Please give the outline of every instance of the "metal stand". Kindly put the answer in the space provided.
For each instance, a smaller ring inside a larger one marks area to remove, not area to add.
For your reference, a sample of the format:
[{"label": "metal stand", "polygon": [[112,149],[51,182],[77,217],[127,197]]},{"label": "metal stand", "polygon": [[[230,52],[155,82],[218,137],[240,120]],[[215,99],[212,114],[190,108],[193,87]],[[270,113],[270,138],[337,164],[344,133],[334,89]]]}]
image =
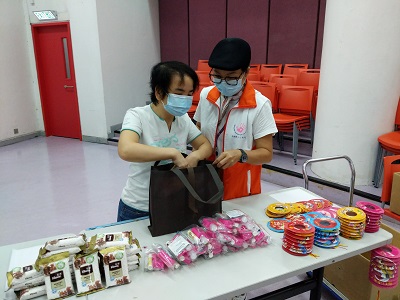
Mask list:
[{"label": "metal stand", "polygon": [[[306,169],[308,165],[316,162],[327,161],[339,159],[345,159],[348,161],[351,171],[350,189],[349,191],[350,197],[348,206],[352,206],[353,202],[353,198],[355,182],[355,170],[354,165],[351,159],[347,156],[334,156],[332,157],[320,158],[307,160],[303,165],[302,169],[303,175],[305,182],[305,189],[309,190],[308,189],[308,178],[307,174]],[[322,285],[328,289],[328,291],[334,294],[334,296],[342,295],[341,292],[331,285],[328,281],[323,279],[323,268],[312,271],[313,276],[322,276],[321,282],[321,286]],[[319,296],[316,291],[312,290],[311,292],[310,299],[320,299],[321,295],[321,290],[319,290]],[[319,271],[317,275],[313,274],[317,271]]]},{"label": "metal stand", "polygon": [[349,206],[352,206],[353,202],[353,198],[355,182],[355,170],[354,165],[351,159],[347,156],[343,155],[344,156],[336,156],[323,158],[311,159],[307,160],[303,165],[302,169],[303,175],[303,177],[305,181],[305,189],[309,190],[308,189],[308,178],[306,170],[307,165],[317,162],[327,161],[339,159],[345,159],[348,161],[351,171],[350,189],[349,191],[350,197],[349,202]]}]

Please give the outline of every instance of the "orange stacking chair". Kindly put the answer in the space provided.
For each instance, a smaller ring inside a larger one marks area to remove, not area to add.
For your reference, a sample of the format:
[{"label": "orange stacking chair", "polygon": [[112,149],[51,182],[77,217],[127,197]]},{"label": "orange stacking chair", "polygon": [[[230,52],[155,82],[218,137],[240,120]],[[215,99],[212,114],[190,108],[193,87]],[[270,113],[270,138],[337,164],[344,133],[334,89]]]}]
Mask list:
[{"label": "orange stacking chair", "polygon": [[200,94],[201,90],[205,87],[200,85],[198,89],[193,94],[193,98],[192,105],[187,113],[192,120],[193,118],[200,100]]},{"label": "orange stacking chair", "polygon": [[250,64],[249,74],[250,73],[259,73],[260,71],[260,64]]},{"label": "orange stacking chair", "polygon": [[199,80],[200,83],[204,85],[208,85],[208,86],[213,84],[210,79],[209,75],[209,71],[202,71],[196,70],[195,72],[197,73]]},{"label": "orange stacking chair", "polygon": [[297,156],[299,132],[306,129],[310,129],[313,133],[314,124],[311,113],[313,96],[314,92],[312,86],[282,86],[278,102],[278,111],[280,112],[274,114],[274,118],[278,129],[278,137],[281,150],[283,150],[283,132],[293,132],[293,144],[292,151],[294,162],[297,165]]},{"label": "orange stacking chair", "polygon": [[250,83],[254,88],[270,100],[271,102],[272,109],[273,113],[279,112],[278,111],[278,97],[275,83],[259,81],[254,81]]},{"label": "orange stacking chair", "polygon": [[190,118],[193,119],[195,113],[197,108],[197,107],[198,106],[193,104],[187,113]]},{"label": "orange stacking chair", "polygon": [[251,72],[250,71],[247,75],[247,80],[252,81],[260,81],[260,73],[258,70],[257,72],[255,71]]},{"label": "orange stacking chair", "polygon": [[292,86],[296,85],[296,81],[297,77],[296,75],[284,74],[271,74],[269,80],[269,82],[276,83],[276,85],[278,93],[280,92],[282,86],[284,85],[288,85]]},{"label": "orange stacking chair", "polygon": [[[382,207],[384,208],[385,203],[390,201],[392,188],[393,176],[394,172],[400,172],[400,155],[390,156],[384,157],[384,168],[382,192],[381,197]],[[384,209],[385,213],[384,214],[399,221],[400,221],[400,215],[393,212],[388,209]]]},{"label": "orange stacking chair", "polygon": [[318,93],[319,85],[320,73],[320,69],[299,69],[297,78],[296,85],[303,86],[313,86],[314,88],[314,92],[313,107],[312,112],[314,120],[316,117],[316,112]]},{"label": "orange stacking chair", "polygon": [[193,118],[195,112],[197,108],[200,98],[200,94],[203,88],[211,85],[211,81],[210,83],[200,83],[198,88],[193,94],[193,98],[192,105],[188,112],[189,117],[192,118]]},{"label": "orange stacking chair", "polygon": [[395,119],[395,126],[394,131],[384,134],[378,137],[378,149],[376,161],[373,181],[375,187],[379,187],[383,171],[383,157],[387,155],[387,151],[396,155],[400,155],[400,100],[399,98]]},{"label": "orange stacking chair", "polygon": [[285,64],[284,67],[283,74],[287,74],[298,75],[298,71],[301,69],[308,69],[308,64]]},{"label": "orange stacking chair", "polygon": [[198,60],[197,69],[199,71],[205,71],[209,72],[211,69],[209,65],[208,64],[208,60]]},{"label": "orange stacking chair", "polygon": [[299,69],[298,72],[296,85],[307,86],[313,86],[314,88],[314,92],[316,93],[318,92],[320,75],[320,69]]},{"label": "orange stacking chair", "polygon": [[261,81],[269,81],[269,78],[270,74],[281,74],[282,72],[282,64],[261,64],[260,69]]},{"label": "orange stacking chair", "polygon": [[193,104],[197,105],[200,99],[200,94],[203,88],[209,86],[213,84],[209,83],[205,83],[201,82],[199,85],[198,89],[193,93],[193,99],[192,104]]}]

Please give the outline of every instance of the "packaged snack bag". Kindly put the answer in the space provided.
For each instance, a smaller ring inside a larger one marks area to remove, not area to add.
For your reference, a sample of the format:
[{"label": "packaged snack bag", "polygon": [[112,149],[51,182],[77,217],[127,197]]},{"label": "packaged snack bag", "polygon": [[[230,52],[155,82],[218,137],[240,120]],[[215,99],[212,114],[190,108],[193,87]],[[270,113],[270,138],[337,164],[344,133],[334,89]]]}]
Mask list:
[{"label": "packaged snack bag", "polygon": [[[132,243],[132,232],[130,231],[126,231],[124,232],[102,233],[100,233],[92,237],[90,241],[91,245],[93,243],[93,239],[95,239],[95,243],[98,249],[101,250],[107,248],[116,246],[120,246],[129,247]],[[91,246],[87,247],[91,249]]]},{"label": "packaged snack bag", "polygon": [[20,267],[16,267],[11,270],[6,274],[7,280],[7,284],[9,288],[14,288],[18,286],[23,286],[27,287],[35,285],[33,284],[28,284],[31,282],[35,282],[36,285],[38,281],[33,279],[41,278],[41,279],[44,284],[44,275],[43,270],[38,270],[40,271],[35,270],[34,265],[27,265],[29,266]]},{"label": "packaged snack bag", "polygon": [[136,238],[132,239],[132,241],[133,242],[126,247],[126,252],[128,256],[133,255],[138,255],[140,258],[141,247],[138,240]]},{"label": "packaged snack bag", "polygon": [[44,248],[49,251],[53,251],[67,248],[80,247],[86,244],[86,236],[83,234],[79,234],[81,235],[76,235],[64,238],[62,238],[46,242]]},{"label": "packaged snack bag", "polygon": [[102,290],[104,287],[101,281],[101,277],[99,268],[98,253],[97,251],[93,251],[95,252],[80,254],[76,255],[74,259],[73,266],[75,277],[76,284],[77,288],[77,296],[81,296]]},{"label": "packaged snack bag", "polygon": [[131,244],[126,248],[127,259],[128,263],[128,267],[129,271],[132,271],[138,269],[140,264],[140,259],[141,257],[140,252],[142,251],[139,243],[137,239],[133,239]]},{"label": "packaged snack bag", "polygon": [[70,256],[72,256],[82,251],[83,250],[79,247],[73,247],[69,248],[61,249],[50,251],[44,248],[44,247],[39,249],[39,256],[40,258],[44,258],[52,256],[58,254],[66,252],[68,252]]},{"label": "packaged snack bag", "polygon": [[12,288],[15,291],[19,291],[28,288],[37,287],[35,286],[43,285],[45,282],[45,277],[44,275],[42,276],[33,278],[17,284],[13,285]]},{"label": "packaged snack bag", "polygon": [[139,268],[139,264],[132,263],[128,262],[128,269],[129,273],[131,271],[137,270]]},{"label": "packaged snack bag", "polygon": [[17,292],[16,291],[17,299],[20,300],[26,300],[36,298],[40,296],[46,295],[46,287],[43,283],[43,285],[38,286],[21,290]]},{"label": "packaged snack bag", "polygon": [[71,271],[69,263],[69,252],[63,252],[44,258],[38,258],[37,265],[43,270],[45,278],[46,291],[48,299],[64,298],[76,294],[72,282],[71,275]]},{"label": "packaged snack bag", "polygon": [[127,284],[131,282],[128,269],[128,265],[127,258],[125,250],[125,245],[119,246],[111,247],[100,250],[100,252],[102,259],[105,277],[106,283],[106,287],[110,287],[120,285]]}]

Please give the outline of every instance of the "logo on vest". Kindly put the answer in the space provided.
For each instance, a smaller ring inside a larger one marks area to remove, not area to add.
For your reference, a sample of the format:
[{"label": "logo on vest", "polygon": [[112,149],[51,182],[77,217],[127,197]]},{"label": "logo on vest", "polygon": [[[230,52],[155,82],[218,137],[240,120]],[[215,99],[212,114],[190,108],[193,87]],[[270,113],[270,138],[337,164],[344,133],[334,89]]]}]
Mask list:
[{"label": "logo on vest", "polygon": [[242,123],[241,123],[237,125],[234,125],[234,128],[233,128],[236,135],[242,135],[246,134],[246,125]]}]

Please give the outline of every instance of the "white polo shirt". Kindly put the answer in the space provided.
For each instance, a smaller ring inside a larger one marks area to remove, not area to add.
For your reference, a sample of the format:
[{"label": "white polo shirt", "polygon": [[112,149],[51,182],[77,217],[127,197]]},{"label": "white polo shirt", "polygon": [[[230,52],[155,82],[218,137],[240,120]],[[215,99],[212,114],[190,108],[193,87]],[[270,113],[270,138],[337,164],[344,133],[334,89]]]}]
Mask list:
[{"label": "white polo shirt", "polygon": [[[130,130],[136,132],[140,138],[139,143],[151,146],[163,148],[176,148],[182,153],[187,153],[187,144],[189,144],[201,134],[197,127],[193,123],[187,114],[180,117],[176,117],[172,123],[170,132],[165,120],[160,118],[152,109],[150,105],[143,106],[129,109],[125,115],[121,131],[126,130]],[[149,197],[150,171],[155,162],[130,162],[128,179],[122,192],[121,199],[127,205],[139,210],[148,211]],[[170,160],[161,162],[161,164],[172,162]]]}]

